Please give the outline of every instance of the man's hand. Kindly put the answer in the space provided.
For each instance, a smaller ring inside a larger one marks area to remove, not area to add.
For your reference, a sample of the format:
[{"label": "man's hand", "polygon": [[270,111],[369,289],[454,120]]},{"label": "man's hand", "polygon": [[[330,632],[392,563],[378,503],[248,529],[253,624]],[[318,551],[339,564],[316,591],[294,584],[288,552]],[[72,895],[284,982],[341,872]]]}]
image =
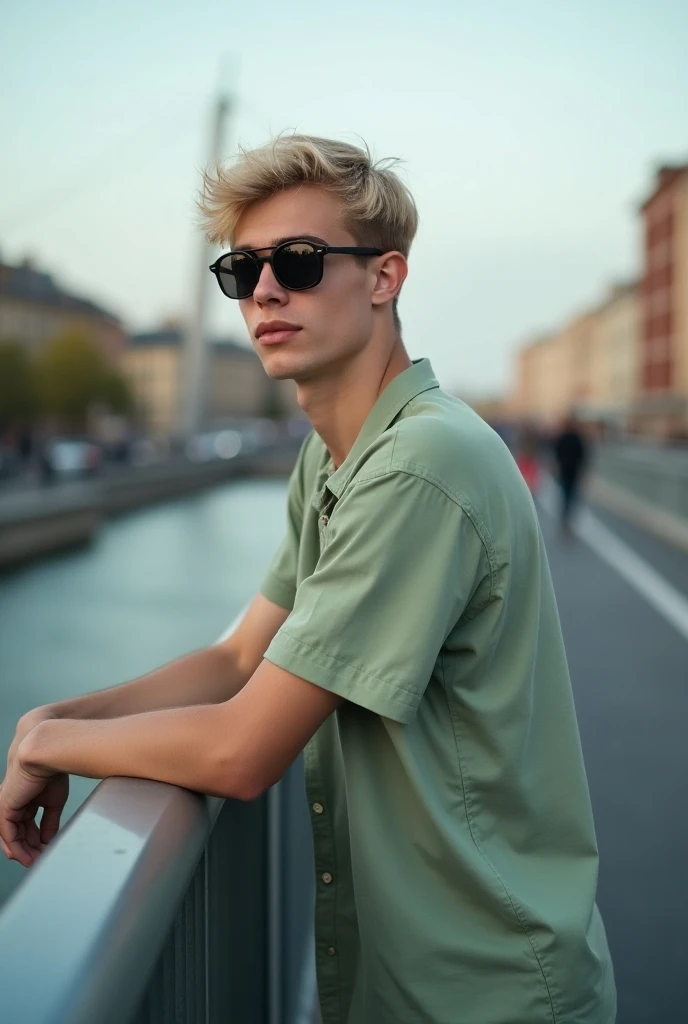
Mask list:
[{"label": "man's hand", "polygon": [[20,718],[15,729],[15,735],[9,749],[7,759],[7,770],[9,771],[11,763],[16,758],[18,749],[22,741],[37,724],[43,721],[58,717],[46,706],[40,706],[28,712]]},{"label": "man's hand", "polygon": [[[60,818],[69,794],[69,775],[62,773],[55,773],[28,763],[22,753],[24,749],[22,740],[11,748],[6,775],[0,787],[0,847],[7,858],[17,861],[28,868],[35,862],[59,829]],[[40,826],[35,819],[40,807],[44,808]]]}]

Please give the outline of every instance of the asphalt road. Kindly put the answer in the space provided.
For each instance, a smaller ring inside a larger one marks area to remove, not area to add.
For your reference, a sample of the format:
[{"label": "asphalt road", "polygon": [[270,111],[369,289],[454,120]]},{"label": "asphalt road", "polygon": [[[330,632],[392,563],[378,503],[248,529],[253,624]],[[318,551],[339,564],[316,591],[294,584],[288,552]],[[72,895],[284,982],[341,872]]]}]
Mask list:
[{"label": "asphalt road", "polygon": [[545,490],[538,504],[561,616],[595,817],[600,854],[599,904],[612,952],[619,995],[618,1024],[682,1024],[688,1020],[688,806],[685,795],[688,760],[688,555],[601,509],[589,506],[577,520],[577,536],[567,541],[559,534],[551,495]]}]

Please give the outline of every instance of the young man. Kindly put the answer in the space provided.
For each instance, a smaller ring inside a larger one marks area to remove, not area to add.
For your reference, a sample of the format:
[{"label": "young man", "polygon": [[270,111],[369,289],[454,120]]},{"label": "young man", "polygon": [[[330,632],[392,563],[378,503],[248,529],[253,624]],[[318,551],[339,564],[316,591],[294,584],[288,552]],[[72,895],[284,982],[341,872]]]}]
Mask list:
[{"label": "young man", "polygon": [[[239,301],[253,344],[270,378],[296,380],[299,402],[315,428],[303,444],[290,482],[287,534],[239,630],[222,646],[195,653],[142,679],[33,712],[20,724],[0,796],[0,831],[6,853],[28,865],[58,825],[67,774],[146,776],[228,798],[253,799],[274,783],[303,748],[317,872],[316,953],[323,1024],[612,1024],[616,994],[605,934],[595,902],[598,854],[559,620],[542,540],[531,497],[504,443],[468,407],[440,390],[427,359],[411,361],[402,342],[396,306],[418,220],[413,200],[391,168],[371,164],[368,153],[332,140],[293,136],[241,155],[234,165],[206,179],[202,205],[210,239],[232,246],[211,268],[226,295]],[[39,833],[32,821],[37,803],[48,807]]]}]

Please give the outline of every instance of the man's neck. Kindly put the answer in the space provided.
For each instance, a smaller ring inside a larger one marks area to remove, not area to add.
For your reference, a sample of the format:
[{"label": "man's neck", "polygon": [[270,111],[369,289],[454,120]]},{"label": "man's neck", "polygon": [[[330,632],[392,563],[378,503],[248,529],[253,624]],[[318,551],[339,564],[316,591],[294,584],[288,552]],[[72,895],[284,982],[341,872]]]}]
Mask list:
[{"label": "man's neck", "polygon": [[352,361],[331,376],[297,384],[298,402],[328,449],[336,469],[342,464],[353,446],[364,422],[378,397],[392,379],[412,365],[401,338],[397,337],[389,355],[382,360],[372,346],[362,352]]}]

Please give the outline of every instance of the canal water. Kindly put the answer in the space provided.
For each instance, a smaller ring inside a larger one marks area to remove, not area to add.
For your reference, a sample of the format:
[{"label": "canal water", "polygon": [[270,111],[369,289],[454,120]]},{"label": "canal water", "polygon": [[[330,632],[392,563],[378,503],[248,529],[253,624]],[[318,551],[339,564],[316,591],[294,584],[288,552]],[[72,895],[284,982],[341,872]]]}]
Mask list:
[{"label": "canal water", "polygon": [[[6,756],[18,718],[31,707],[106,687],[141,675],[177,657],[214,642],[254,595],[285,529],[287,480],[234,481],[217,489],[143,510],[106,524],[90,548],[37,563],[0,580],[0,779],[4,773]],[[26,874],[26,869],[0,855],[0,905]],[[99,781],[72,777],[69,798],[62,821],[63,826]]]}]

